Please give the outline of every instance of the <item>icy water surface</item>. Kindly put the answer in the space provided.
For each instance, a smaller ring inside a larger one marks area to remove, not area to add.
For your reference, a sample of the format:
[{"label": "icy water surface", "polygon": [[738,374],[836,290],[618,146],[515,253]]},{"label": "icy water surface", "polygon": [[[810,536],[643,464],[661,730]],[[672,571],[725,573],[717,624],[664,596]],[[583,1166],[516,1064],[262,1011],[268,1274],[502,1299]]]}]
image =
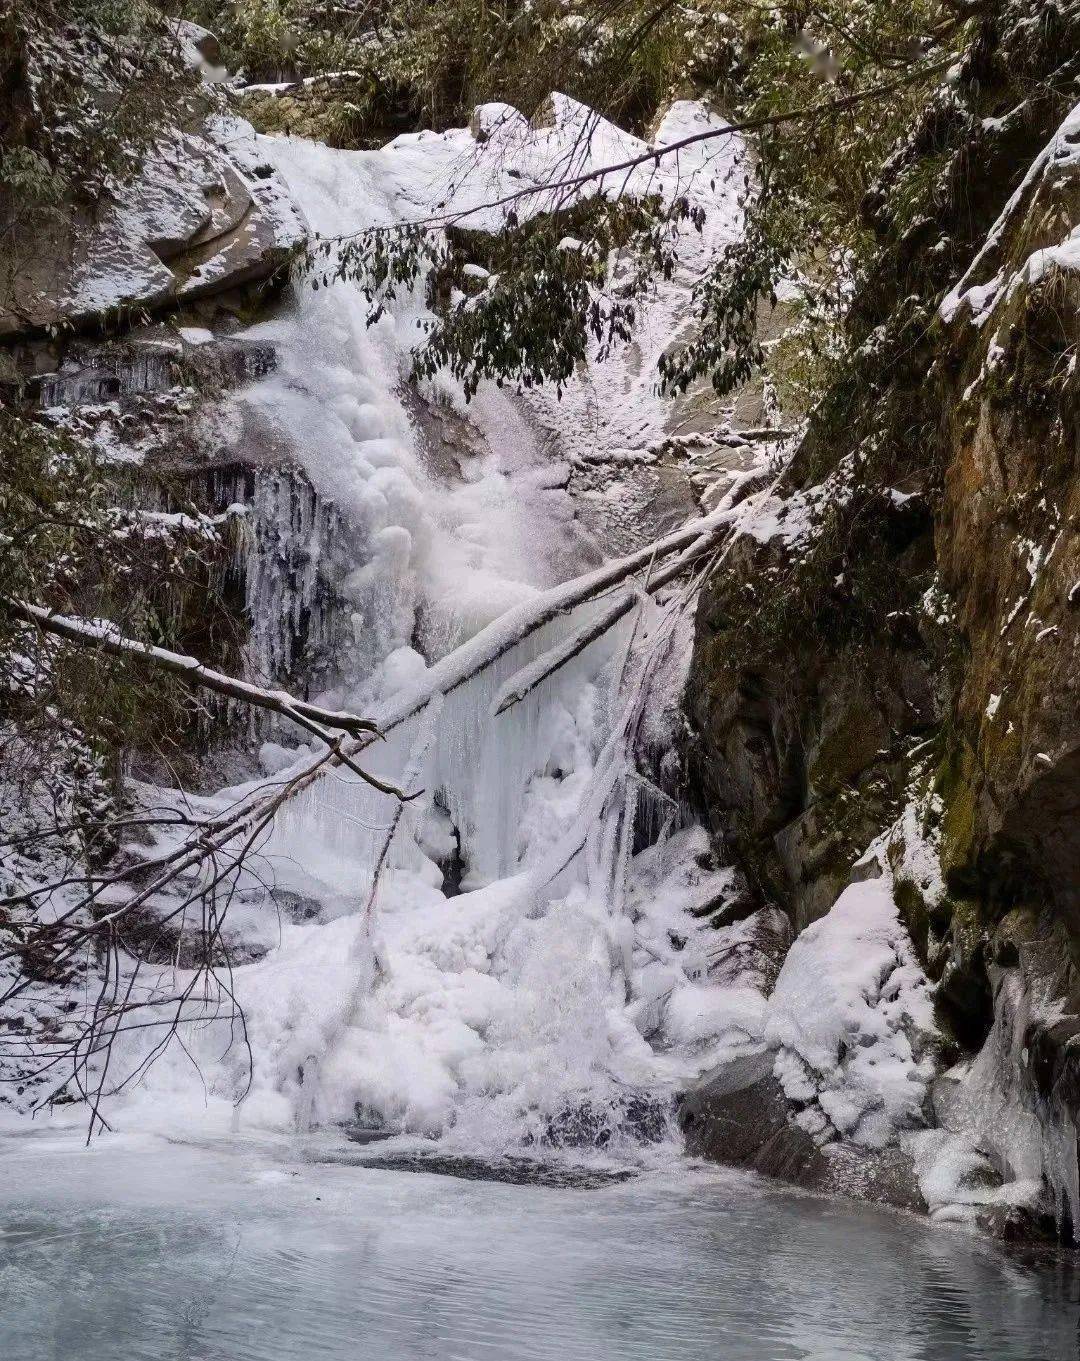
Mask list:
[{"label": "icy water surface", "polygon": [[309,1162],[288,1146],[195,1147],[146,1138],[103,1140],[87,1153],[48,1133],[0,1141],[0,1356],[11,1361],[476,1361],[677,1361],[782,1361],[815,1358],[819,1361],[1074,1361],[1078,1354],[1077,1282],[1066,1267],[1022,1267],[985,1242],[898,1215],[795,1195],[742,1176],[680,1167],[577,1190],[351,1165],[337,1146],[333,1162]]}]

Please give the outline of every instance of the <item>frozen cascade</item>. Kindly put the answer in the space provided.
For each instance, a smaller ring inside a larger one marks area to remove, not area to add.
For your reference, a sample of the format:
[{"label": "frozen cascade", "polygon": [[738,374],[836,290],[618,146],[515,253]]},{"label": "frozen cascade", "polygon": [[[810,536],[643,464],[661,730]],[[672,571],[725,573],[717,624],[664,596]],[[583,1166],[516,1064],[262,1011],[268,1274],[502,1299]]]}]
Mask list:
[{"label": "frozen cascade", "polygon": [[258,683],[283,682],[309,690],[323,688],[348,665],[349,637],[335,583],[349,562],[356,560],[357,547],[346,523],[332,504],[319,497],[300,470],[287,467],[257,471],[248,499],[251,531],[244,548],[245,612],[251,624],[244,655],[245,673]]},{"label": "frozen cascade", "polygon": [[38,390],[39,401],[42,408],[71,407],[108,402],[126,394],[167,393],[176,383],[176,365],[179,347],[165,343],[150,343],[127,346],[87,348],[82,354],[78,345],[72,347],[73,355],[58,372],[41,375]]},{"label": "frozen cascade", "polygon": [[1076,1241],[1080,1215],[1080,1183],[1077,1159],[1077,1132],[1067,1111],[1040,1096],[1032,1079],[1025,1039],[1034,1016],[1048,1013],[1048,999],[1037,982],[1023,980],[1010,971],[1000,971],[994,986],[994,1023],[980,1053],[947,1072],[934,1096],[940,1128],[908,1136],[920,1163],[922,1188],[933,1218],[970,1221],[985,1207],[1041,1204],[1044,1185],[1052,1191],[1054,1216],[1061,1232]]},{"label": "frozen cascade", "polygon": [[[443,1138],[475,1150],[665,1138],[672,1094],[702,1069],[760,1043],[764,1001],[761,990],[710,981],[708,913],[734,889],[734,875],[709,861],[707,837],[636,766],[672,748],[690,620],[676,591],[664,607],[649,600],[501,717],[491,704],[509,678],[582,627],[589,606],[554,620],[362,755],[371,771],[423,792],[402,807],[340,769],[285,806],[258,861],[279,889],[317,907],[301,920],[281,919],[254,879],[237,911],[268,954],[233,971],[232,984],[244,1011],[253,1067],[224,1020],[198,1021],[131,1099],[148,1105],[147,1119],[229,1120],[237,1098],[241,1125],[302,1130],[333,1122]],[[229,399],[239,425],[301,467],[320,505],[333,507],[345,662],[322,700],[377,716],[400,695],[415,692],[436,658],[541,590],[593,566],[602,555],[577,522],[570,497],[512,398],[490,387],[468,409],[446,384],[431,397],[456,407],[478,437],[452,481],[430,468],[401,394],[421,301],[401,300],[370,330],[362,294],[349,283],[298,294],[290,310],[247,333],[276,350],[276,368]],[[476,156],[471,135],[460,132],[400,138],[383,152],[339,152],[292,138],[262,141],[316,230],[329,235],[413,215],[456,160]],[[294,605],[278,551],[257,594],[257,626],[272,638]],[[271,777],[305,753],[266,744],[263,761]],[[283,483],[274,518],[292,534],[296,512]],[[200,1016],[212,1014],[221,997],[200,999]],[[292,575],[308,591],[311,562]],[[192,1089],[189,1055],[206,1081]],[[284,660],[263,647],[268,670]],[[460,883],[443,871],[459,860]]]},{"label": "frozen cascade", "polygon": [[[708,924],[738,889],[732,872],[712,867],[706,835],[654,781],[676,742],[677,709],[691,622],[676,591],[661,606],[650,600],[507,712],[494,718],[491,705],[508,681],[582,627],[584,609],[556,619],[363,752],[365,766],[419,794],[402,807],[340,769],[285,807],[256,868],[307,907],[299,920],[281,919],[254,878],[229,915],[267,954],[234,970],[232,981],[245,1016],[254,1070],[225,1020],[190,1024],[181,1049],[150,1070],[138,1094],[146,1122],[230,1123],[244,1126],[306,1132],[326,1124],[431,1138],[473,1155],[563,1145],[632,1150],[667,1135],[671,1095],[700,1072],[769,1043],[768,977],[752,965],[753,920],[714,930]],[[475,440],[452,477],[430,464],[402,392],[421,302],[401,299],[369,330],[360,293],[345,284],[299,293],[291,309],[243,338],[275,349],[277,365],[230,399],[238,424],[274,455],[252,491],[263,540],[252,548],[253,666],[284,681],[296,663],[310,677],[311,646],[331,663],[312,677],[325,702],[379,716],[421,689],[442,656],[543,589],[591,567],[602,555],[582,530],[564,482],[515,401],[488,387],[467,410],[450,384],[440,383],[425,398],[449,407]],[[417,213],[456,157],[476,158],[473,139],[454,132],[402,138],[382,152],[337,152],[295,139],[263,142],[318,231],[330,234]],[[943,1130],[914,1134],[929,1201],[944,1218],[966,1211],[956,1177],[985,1159],[970,1150],[1021,1114],[1023,1161],[1008,1171],[1022,1187],[1047,1174],[1075,1219],[1078,1194],[1067,1129],[996,1089],[989,1069],[1016,1070],[1012,1050],[977,1061]],[[627,418],[607,433],[582,420],[586,387],[543,415],[560,454],[582,440],[653,440],[660,417],[617,363],[601,379],[608,406]],[[306,755],[268,742],[262,754],[270,777]],[[200,998],[204,1017],[228,1000]],[[190,1053],[207,1085],[191,1083]],[[988,1130],[972,1114],[996,1112]]]},{"label": "frozen cascade", "polygon": [[[441,895],[431,860],[439,854],[436,795],[459,831],[467,869],[462,896],[443,902],[445,935],[426,935],[420,945],[444,975],[436,985],[475,990],[474,1011],[497,980],[500,1051],[486,1057],[504,1071],[484,1074],[485,1095],[504,1098],[469,1102],[469,1146],[482,1137],[478,1126],[497,1119],[496,1142],[541,1138],[547,1125],[583,1104],[612,1103],[655,1084],[670,1090],[671,1073],[650,1072],[649,1052],[627,1028],[620,1048],[636,1050],[613,1083],[604,1068],[613,1056],[609,1021],[634,1000],[634,925],[625,914],[640,780],[630,763],[634,723],[641,711],[641,691],[634,690],[612,723],[604,694],[611,681],[612,647],[593,648],[568,675],[495,720],[489,706],[502,681],[574,623],[572,617],[557,630],[550,627],[450,696],[438,715],[436,739],[422,735],[431,713],[402,726],[379,757],[379,770],[406,769],[405,787],[425,792],[403,807],[389,855],[381,862],[397,805],[354,778],[342,777],[296,801],[279,826],[282,850],[300,846],[325,876],[336,872],[343,898],[358,883],[362,900],[378,866],[377,919],[368,921],[363,903],[350,952],[365,976],[378,979],[374,993],[360,986],[352,1013],[331,1033],[319,1062],[321,1117],[331,1119],[335,1095],[356,1079],[343,1075],[351,1059],[369,1059],[372,1023],[393,1033],[380,1009],[404,984],[395,944],[409,902],[424,888],[436,902]],[[416,1123],[409,1104],[386,1106],[385,1088],[359,1100],[365,1118],[381,1125],[396,1117]],[[311,1102],[312,1056],[305,1056],[302,1103]],[[428,1132],[441,1131],[448,1119],[421,1121]],[[703,973],[701,958],[687,958],[690,976]],[[576,715],[569,706],[575,693],[585,696]],[[460,1125],[466,1112],[456,1108],[450,1118]],[[652,848],[654,861],[664,852],[659,841]],[[374,958],[359,962],[366,947]]]}]

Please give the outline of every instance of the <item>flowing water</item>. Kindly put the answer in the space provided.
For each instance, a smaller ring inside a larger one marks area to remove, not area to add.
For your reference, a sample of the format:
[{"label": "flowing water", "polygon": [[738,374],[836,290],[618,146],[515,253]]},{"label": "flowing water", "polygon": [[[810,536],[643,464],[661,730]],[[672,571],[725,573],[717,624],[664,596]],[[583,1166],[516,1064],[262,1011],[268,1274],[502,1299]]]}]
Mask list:
[{"label": "flowing water", "polygon": [[120,1136],[86,1151],[53,1135],[4,1140],[0,1211],[0,1354],[11,1361],[507,1361],[698,1361],[1074,1361],[1080,1335],[1077,1275],[1062,1267],[1037,1271],[1011,1261],[990,1244],[901,1215],[793,1194],[750,1177],[677,1165],[580,1190],[350,1166],[343,1146],[250,1144],[204,1147]]}]

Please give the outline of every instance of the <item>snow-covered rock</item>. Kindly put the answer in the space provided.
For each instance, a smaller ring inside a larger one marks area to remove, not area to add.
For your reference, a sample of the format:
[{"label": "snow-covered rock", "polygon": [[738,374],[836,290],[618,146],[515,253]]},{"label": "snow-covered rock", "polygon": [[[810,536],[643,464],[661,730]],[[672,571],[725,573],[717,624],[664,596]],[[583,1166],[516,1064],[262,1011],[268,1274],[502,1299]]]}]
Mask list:
[{"label": "snow-covered rock", "polygon": [[293,248],[306,238],[303,221],[275,170],[258,152],[250,126],[238,119],[212,118],[199,133],[175,132],[152,147],[137,178],[113,190],[92,216],[77,212],[66,224],[17,230],[3,248],[0,263],[0,337],[85,324],[137,309],[151,310],[266,279],[282,268]]},{"label": "snow-covered rock", "polygon": [[787,1097],[799,1107],[798,1122],[820,1140],[838,1135],[875,1149],[894,1141],[900,1130],[924,1125],[928,1086],[936,1071],[932,1048],[936,1030],[928,981],[917,961],[894,900],[889,879],[881,878],[848,886],[827,915],[807,928],[795,941],[783,965],[771,1001],[764,1039],[777,1049],[775,1071]]}]

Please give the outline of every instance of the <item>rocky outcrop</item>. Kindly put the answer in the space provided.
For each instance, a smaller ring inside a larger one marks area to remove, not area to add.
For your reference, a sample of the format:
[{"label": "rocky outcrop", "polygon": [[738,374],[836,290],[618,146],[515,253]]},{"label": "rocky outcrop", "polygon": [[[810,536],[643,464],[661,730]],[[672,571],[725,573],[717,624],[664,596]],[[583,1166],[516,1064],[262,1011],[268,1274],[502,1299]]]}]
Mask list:
[{"label": "rocky outcrop", "polygon": [[[187,590],[169,576],[157,605],[173,623],[178,643],[211,664],[308,695],[331,684],[348,663],[352,641],[350,612],[339,592],[359,539],[332,501],[318,494],[290,451],[244,406],[243,387],[272,373],[278,361],[270,341],[155,322],[113,340],[62,340],[36,350],[37,363],[56,362],[56,368],[33,376],[27,385],[40,407],[38,419],[94,450],[105,468],[113,469],[118,496],[135,504],[141,532],[159,541],[202,539],[200,572]],[[244,714],[247,739],[273,730],[266,714]]]},{"label": "rocky outcrop", "polygon": [[174,130],[162,136],[146,156],[139,174],[90,207],[72,206],[68,213],[14,227],[0,250],[0,336],[9,339],[65,329],[79,329],[181,304],[267,280],[279,273],[306,236],[303,223],[281,179],[260,156],[250,126],[237,120],[213,117],[195,131]]},{"label": "rocky outcrop", "polygon": [[872,1151],[837,1142],[821,1145],[809,1133],[791,1120],[788,1098],[773,1071],[774,1055],[768,1051],[735,1059],[704,1080],[682,1099],[678,1117],[688,1153],[781,1179],[821,1193],[850,1195],[915,1211],[927,1209],[910,1158],[896,1146]]},{"label": "rocky outcrop", "polygon": [[[800,930],[829,911],[865,848],[885,833],[897,902],[935,993],[945,1041],[980,1057],[978,1093],[958,1104],[936,1088],[926,1121],[952,1137],[978,1127],[977,1107],[1007,1111],[1027,1131],[1011,1164],[1006,1142],[983,1141],[999,1221],[1017,1226],[1003,1210],[1008,1184],[1034,1186],[1026,1226],[1075,1221],[1077,964],[1080,959],[1080,656],[1080,450],[1075,363],[1080,297],[1080,128],[1070,110],[1080,58],[1080,9],[1014,1],[987,18],[968,58],[885,171],[865,210],[881,241],[879,261],[852,310],[852,358],[815,415],[782,482],[703,596],[687,705],[695,728],[689,753],[701,806],[762,899],[781,903]],[[710,1135],[707,1152],[818,1185],[817,1162],[805,1149],[773,1156],[796,1137],[785,1132],[776,1144]],[[721,1074],[695,1099],[731,1118],[732,1101],[771,1111],[762,1128],[779,1131],[780,1099],[766,1072],[747,1085]],[[902,863],[922,837],[941,852],[931,889]]]},{"label": "rocky outcrop", "polygon": [[1004,892],[1017,877],[1040,880],[1075,934],[1080,935],[1080,568],[1080,388],[1075,359],[1080,323],[1080,112],[1074,110],[1053,136],[995,225],[983,250],[944,304],[945,439],[949,453],[938,530],[939,566],[968,649],[955,706],[956,742],[968,795],[953,802],[945,853],[956,874],[992,875]]},{"label": "rocky outcrop", "polygon": [[376,81],[369,72],[340,71],[311,76],[287,82],[248,85],[238,90],[234,96],[240,112],[262,133],[307,137],[340,148],[378,148],[400,132],[412,131],[415,125],[415,97],[403,89]]},{"label": "rocky outcrop", "polygon": [[[954,428],[972,417],[956,403],[982,362],[972,359],[962,376],[935,309],[970,263],[1000,212],[1062,118],[1075,57],[1069,31],[1055,30],[1035,52],[1016,4],[988,25],[957,86],[950,87],[888,171],[887,184],[866,206],[883,238],[881,261],[853,309],[854,350],[846,371],[823,401],[772,502],[705,593],[700,610],[691,713],[699,738],[694,750],[702,799],[716,826],[754,871],[764,893],[785,901],[801,926],[828,908],[861,851],[890,821],[903,797],[912,750],[937,731],[950,706],[960,637],[942,590],[970,569],[973,544],[986,562],[1002,562],[1004,537],[1019,545],[1021,526],[1001,525],[995,551],[986,551],[975,529],[956,538],[957,506],[966,501]],[[923,161],[947,134],[956,150],[915,222],[888,209],[907,177],[926,174]],[[1048,401],[1045,419],[1072,439],[1068,411]],[[1044,81],[1040,102],[1024,101],[1025,80]],[[986,145],[980,157],[961,152],[973,134]],[[1065,454],[1060,477],[1074,475]],[[992,195],[984,165],[994,166]]]},{"label": "rocky outcrop", "polygon": [[930,1088],[939,1068],[943,1039],[934,1023],[927,980],[914,955],[893,900],[891,878],[878,863],[868,863],[860,868],[869,876],[847,888],[830,912],[792,943],[764,1009],[759,1049],[724,1064],[686,1094],[680,1109],[680,1123],[690,1152],[795,1181],[809,1188],[849,1194],[911,1208],[925,1208],[914,1160],[902,1140],[930,1124]]}]

